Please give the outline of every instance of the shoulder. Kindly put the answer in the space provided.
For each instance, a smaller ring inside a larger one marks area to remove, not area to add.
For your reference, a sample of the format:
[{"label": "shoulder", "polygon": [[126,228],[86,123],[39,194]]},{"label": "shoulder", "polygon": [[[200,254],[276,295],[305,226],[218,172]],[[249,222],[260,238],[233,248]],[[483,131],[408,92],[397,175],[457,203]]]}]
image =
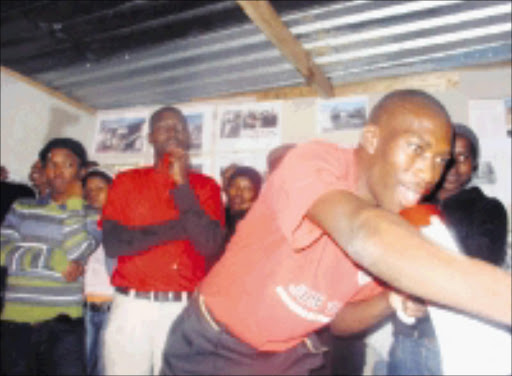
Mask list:
[{"label": "shoulder", "polygon": [[0,182],[2,191],[2,197],[3,199],[5,194],[10,195],[17,197],[35,197],[35,193],[33,189],[29,186],[25,184],[6,181]]},{"label": "shoulder", "polygon": [[292,155],[292,153],[303,153],[307,152],[308,153],[322,155],[327,152],[339,152],[342,150],[339,146],[334,143],[328,141],[316,139],[317,140],[312,140],[298,145],[294,148],[289,151],[289,154]]},{"label": "shoulder", "polygon": [[189,173],[189,181],[191,185],[194,189],[198,188],[219,189],[220,191],[220,185],[211,177],[193,170],[192,169]]},{"label": "shoulder", "polygon": [[28,197],[23,197],[18,199],[13,203],[13,207],[17,210],[28,210],[38,208],[43,208],[47,206],[49,204],[45,200]]},{"label": "shoulder", "polygon": [[497,223],[503,222],[506,223],[507,219],[507,215],[505,207],[498,199],[491,197],[485,195],[479,187],[472,187],[463,190],[448,198],[443,203],[443,211],[447,217],[460,222],[464,222],[478,220],[488,223],[492,222]]},{"label": "shoulder", "polygon": [[128,181],[149,175],[150,174],[154,171],[154,168],[150,166],[146,166],[148,167],[145,167],[130,169],[122,171],[116,174],[114,181]]},{"label": "shoulder", "polygon": [[111,186],[109,191],[115,191],[121,189],[130,189],[138,185],[145,185],[148,183],[148,179],[151,179],[154,173],[154,168],[148,166],[148,167],[139,168],[121,171],[114,178]]},{"label": "shoulder", "polygon": [[338,166],[347,162],[353,157],[353,149],[349,149],[343,148],[331,142],[320,140],[314,140],[299,145],[296,147],[290,150],[283,161],[289,160],[288,164],[302,165],[307,164],[315,164],[317,163]]},{"label": "shoulder", "polygon": [[472,208],[478,208],[479,211],[492,209],[496,211],[501,211],[506,212],[504,205],[496,198],[485,195],[480,188],[475,186],[470,188],[464,189],[452,196],[447,199],[448,202],[456,205],[461,207]]}]

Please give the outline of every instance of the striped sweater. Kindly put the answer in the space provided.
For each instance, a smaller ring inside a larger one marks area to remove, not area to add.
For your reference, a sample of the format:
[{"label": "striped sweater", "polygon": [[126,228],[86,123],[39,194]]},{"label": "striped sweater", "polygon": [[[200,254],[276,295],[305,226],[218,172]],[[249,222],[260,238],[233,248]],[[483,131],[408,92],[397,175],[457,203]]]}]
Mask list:
[{"label": "striped sweater", "polygon": [[82,199],[77,197],[69,199],[65,204],[59,205],[44,197],[37,200],[31,199],[20,199],[13,204],[1,227],[1,264],[8,268],[8,276],[5,294],[5,306],[1,319],[23,322],[37,322],[49,319],[63,313],[75,317],[82,316],[82,279],[69,283],[60,275],[67,267],[69,261],[85,261],[101,242],[100,233],[97,229],[97,212],[87,208]]}]

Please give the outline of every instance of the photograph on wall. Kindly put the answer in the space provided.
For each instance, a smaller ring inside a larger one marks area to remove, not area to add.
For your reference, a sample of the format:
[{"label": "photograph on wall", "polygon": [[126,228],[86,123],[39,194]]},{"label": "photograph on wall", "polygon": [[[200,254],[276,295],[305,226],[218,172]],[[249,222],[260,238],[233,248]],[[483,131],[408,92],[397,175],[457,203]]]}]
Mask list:
[{"label": "photograph on wall", "polygon": [[196,156],[192,155],[191,157],[190,155],[190,164],[189,164],[191,169],[197,172],[214,177],[214,174],[212,173],[211,162],[211,157],[200,156]]},{"label": "photograph on wall", "polygon": [[252,148],[266,148],[279,145],[281,136],[281,102],[262,102],[258,103],[250,103],[218,106],[216,132],[217,148],[220,150],[236,150]]},{"label": "photograph on wall", "polygon": [[146,125],[147,113],[135,113],[131,114],[125,114],[104,116],[98,115],[98,124],[94,141],[93,152],[99,155],[130,155],[139,154],[143,152],[145,148]]},{"label": "photograph on wall", "polygon": [[193,107],[180,107],[187,120],[191,138],[191,147],[190,152],[195,153],[199,153],[211,150],[212,138],[213,138],[212,127],[212,122],[213,108],[210,106],[195,106]]},{"label": "photograph on wall", "polygon": [[335,132],[349,129],[360,128],[364,126],[366,122],[368,110],[368,97],[341,97],[327,100],[319,99],[317,102],[317,130],[319,134]]},{"label": "photograph on wall", "polygon": [[512,110],[511,106],[512,98],[509,97],[504,100],[505,112],[505,116],[506,132],[508,137],[512,137]]}]

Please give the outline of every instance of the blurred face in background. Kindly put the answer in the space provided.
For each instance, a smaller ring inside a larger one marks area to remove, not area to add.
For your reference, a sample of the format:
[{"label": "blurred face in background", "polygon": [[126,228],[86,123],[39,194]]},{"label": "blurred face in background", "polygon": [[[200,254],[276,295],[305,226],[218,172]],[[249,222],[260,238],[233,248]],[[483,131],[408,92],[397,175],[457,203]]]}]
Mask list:
[{"label": "blurred face in background", "polygon": [[234,178],[229,185],[227,192],[228,198],[228,205],[231,211],[235,211],[248,210],[256,199],[256,188],[248,177],[244,176],[239,176]]},{"label": "blurred face in background", "polygon": [[471,142],[465,137],[461,135],[456,135],[453,152],[453,159],[451,160],[444,178],[442,187],[439,193],[439,198],[442,199],[446,198],[458,192],[469,183],[476,166],[471,150]]},{"label": "blurred face in background", "polygon": [[84,187],[84,197],[88,204],[96,209],[101,210],[106,201],[108,192],[109,185],[107,181],[101,177],[95,176],[90,176],[87,180]]},{"label": "blurred face in background", "polygon": [[39,197],[47,193],[49,189],[48,183],[47,181],[45,172],[42,165],[41,161],[38,159],[32,164],[31,169],[29,175],[29,179],[32,184],[37,190]]}]

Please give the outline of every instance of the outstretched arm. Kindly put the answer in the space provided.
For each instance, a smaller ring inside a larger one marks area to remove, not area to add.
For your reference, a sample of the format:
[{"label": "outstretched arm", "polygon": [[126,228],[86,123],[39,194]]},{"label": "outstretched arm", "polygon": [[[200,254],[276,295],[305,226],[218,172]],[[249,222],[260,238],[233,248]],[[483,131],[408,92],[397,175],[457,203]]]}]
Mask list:
[{"label": "outstretched arm", "polygon": [[389,291],[385,291],[369,299],[350,303],[349,303],[342,307],[330,324],[330,328],[333,334],[341,336],[346,336],[357,333],[370,328],[388,316],[393,312],[393,309],[389,303]]},{"label": "outstretched arm", "polygon": [[400,290],[425,299],[473,313],[510,325],[512,320],[511,275],[484,262],[449,253],[423,238],[414,227],[397,215],[375,207],[351,193],[346,191],[332,191],[323,195],[312,205],[307,214],[308,218],[325,230],[353,260],[376,276]]}]

